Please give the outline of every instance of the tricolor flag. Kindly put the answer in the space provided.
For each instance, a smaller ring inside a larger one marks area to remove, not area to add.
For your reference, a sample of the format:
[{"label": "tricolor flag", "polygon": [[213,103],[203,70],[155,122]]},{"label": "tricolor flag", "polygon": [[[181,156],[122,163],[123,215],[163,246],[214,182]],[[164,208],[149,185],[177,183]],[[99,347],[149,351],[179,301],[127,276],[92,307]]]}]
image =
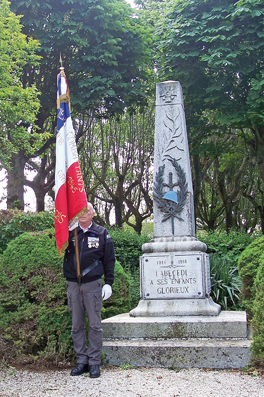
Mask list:
[{"label": "tricolor flag", "polygon": [[65,73],[62,66],[57,77],[57,123],[56,146],[55,186],[55,237],[59,255],[62,256],[64,251],[68,245],[69,230],[73,230],[78,224],[78,218],[83,214],[87,212],[87,199],[84,187],[83,180],[79,163],[74,131],[70,111],[70,95]]}]

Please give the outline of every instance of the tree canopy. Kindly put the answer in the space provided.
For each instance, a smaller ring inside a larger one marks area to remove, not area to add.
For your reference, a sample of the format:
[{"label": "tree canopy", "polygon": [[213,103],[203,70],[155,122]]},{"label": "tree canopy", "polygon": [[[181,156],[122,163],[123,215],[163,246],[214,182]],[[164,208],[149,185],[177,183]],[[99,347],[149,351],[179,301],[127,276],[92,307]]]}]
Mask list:
[{"label": "tree canopy", "polygon": [[1,47],[0,62],[0,157],[1,167],[6,168],[9,175],[13,172],[17,173],[17,182],[20,188],[19,193],[10,188],[8,200],[15,203],[19,202],[23,197],[23,184],[24,180],[23,173],[23,164],[14,161],[18,153],[23,153],[23,156],[30,157],[40,143],[42,136],[36,133],[35,124],[36,117],[39,107],[38,92],[35,85],[30,83],[27,73],[25,76],[25,68],[30,71],[34,71],[38,66],[38,62],[40,58],[36,53],[38,46],[38,42],[22,33],[22,26],[20,22],[20,18],[10,11],[9,2],[5,0],[0,0],[0,43]]},{"label": "tree canopy", "polygon": [[[35,113],[37,118],[36,122],[39,134],[45,134],[46,140],[38,146],[30,159],[22,149],[11,162],[18,164],[23,171],[25,166],[37,172],[33,181],[29,180],[24,181],[24,185],[28,185],[35,191],[37,198],[38,210],[44,210],[44,198],[46,193],[53,195],[52,187],[54,183],[54,151],[56,124],[56,76],[58,72],[60,55],[62,56],[71,92],[73,119],[84,118],[89,109],[98,110],[98,116],[102,114],[106,117],[122,112],[125,107],[134,106],[142,106],[146,103],[147,81],[146,76],[147,64],[150,60],[149,51],[151,40],[150,35],[130,6],[123,0],[48,0],[40,3],[32,0],[11,0],[11,8],[14,12],[22,15],[23,31],[27,36],[38,40],[40,44],[38,53],[41,57],[39,67],[34,69],[24,66],[23,84],[35,84],[40,94],[40,109]],[[23,185],[19,184],[17,179],[21,180],[21,176],[17,172],[9,175],[8,184],[8,196],[15,185],[17,189],[17,194],[20,198],[20,206],[23,207]],[[82,129],[78,129],[76,136],[77,142],[82,134]]]},{"label": "tree canopy", "polygon": [[23,15],[24,33],[40,41],[40,53],[42,57],[40,73],[33,76],[42,92],[41,101],[46,111],[50,111],[54,104],[55,87],[54,83],[58,68],[61,53],[66,70],[72,95],[72,101],[75,111],[89,107],[104,107],[106,111],[116,112],[144,97],[144,84],[145,66],[149,61],[148,56],[149,52],[150,36],[130,6],[123,0],[46,0],[42,2],[38,2],[31,0],[11,0],[11,7],[15,12]]},{"label": "tree canopy", "polygon": [[[194,170],[194,184],[196,188],[196,201],[201,193],[201,184],[206,179],[212,183],[223,203],[226,219],[228,211],[232,219],[226,223],[227,230],[235,221],[235,203],[242,194],[246,195],[247,187],[246,179],[253,167],[257,167],[261,183],[251,191],[255,198],[262,196],[257,191],[263,189],[264,175],[264,98],[263,94],[264,82],[263,60],[264,56],[264,11],[263,2],[259,0],[223,1],[199,0],[161,2],[164,11],[156,29],[157,69],[161,79],[179,80],[183,87],[188,131],[193,162],[199,168]],[[238,136],[240,144],[240,161],[234,150]],[[228,180],[229,171],[234,171],[233,177]],[[227,195],[227,190],[234,193],[233,197]],[[226,163],[234,169],[226,169]],[[240,186],[239,195],[234,194]],[[264,204],[260,203],[258,208],[262,208]]]},{"label": "tree canopy", "polygon": [[[36,141],[37,135],[32,127],[35,121],[37,112],[39,108],[38,93],[35,86],[31,86],[27,81],[22,85],[24,68],[26,66],[32,69],[37,66],[37,62],[39,58],[35,53],[38,47],[38,41],[28,38],[21,32],[22,26],[20,23],[20,18],[10,11],[9,4],[7,0],[0,0],[0,43],[1,47],[0,66],[0,130],[1,138],[0,142],[1,158],[1,166],[10,168],[11,152],[16,151],[23,150],[28,154],[33,152]],[[24,126],[31,126],[30,130]]]},{"label": "tree canopy", "polygon": [[162,77],[179,79],[184,88],[188,102],[193,104],[191,110],[201,111],[205,109],[214,110],[220,122],[235,127],[246,127],[251,128],[253,124],[258,128],[263,128],[264,114],[264,99],[263,95],[264,77],[263,65],[264,45],[263,39],[264,35],[264,9],[262,0],[221,1],[205,0],[181,0],[169,2],[167,14],[161,21],[157,30],[157,45],[162,51],[162,56],[160,60],[160,72]]},{"label": "tree canopy", "polygon": [[[55,102],[56,92],[55,77],[58,71],[60,52],[71,90],[72,113],[87,192],[98,208],[102,209],[101,220],[108,222],[110,208],[115,208],[116,224],[134,221],[133,227],[140,232],[143,219],[151,213],[152,203],[150,190],[154,114],[148,104],[153,103],[155,82],[167,80],[179,80],[183,88],[184,100],[193,174],[195,207],[199,226],[209,229],[220,227],[251,230],[259,224],[264,228],[264,74],[263,70],[264,48],[264,9],[262,0],[165,0],[136,0],[137,9],[133,9],[123,0],[47,0],[41,3],[31,0],[11,0],[12,11],[22,15],[23,31],[28,37],[28,44],[37,39],[41,45],[35,49],[40,57],[39,66],[29,62],[23,64],[20,75],[22,86],[40,92],[40,108],[19,117],[17,129],[23,126],[24,147],[21,142],[20,150],[10,154],[9,188],[16,185],[20,195],[24,184],[32,187],[38,197],[38,210],[44,210],[44,194],[54,195],[54,153],[56,122]],[[13,144],[11,138],[6,134],[1,153],[2,159]],[[32,181],[23,180],[25,167],[38,171]],[[33,127],[34,113],[38,130]],[[143,121],[148,114],[148,125]]]}]

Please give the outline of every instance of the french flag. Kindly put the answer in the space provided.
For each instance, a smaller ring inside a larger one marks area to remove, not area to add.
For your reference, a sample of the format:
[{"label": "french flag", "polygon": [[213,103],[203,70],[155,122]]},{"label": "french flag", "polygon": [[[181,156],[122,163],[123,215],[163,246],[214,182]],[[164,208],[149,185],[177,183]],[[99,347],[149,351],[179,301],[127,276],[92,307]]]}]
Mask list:
[{"label": "french flag", "polygon": [[59,256],[62,256],[64,251],[68,245],[69,230],[73,230],[78,224],[78,218],[87,212],[87,199],[80,167],[79,163],[74,131],[70,111],[70,96],[69,89],[63,67],[61,67],[60,72],[57,77],[57,123],[56,146],[55,186],[55,237]]}]

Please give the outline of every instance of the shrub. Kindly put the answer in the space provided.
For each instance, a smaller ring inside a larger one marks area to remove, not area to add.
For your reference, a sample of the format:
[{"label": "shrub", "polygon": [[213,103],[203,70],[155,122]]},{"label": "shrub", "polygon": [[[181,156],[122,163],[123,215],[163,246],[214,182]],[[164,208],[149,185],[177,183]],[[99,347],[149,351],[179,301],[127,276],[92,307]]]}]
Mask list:
[{"label": "shrub", "polygon": [[5,250],[9,242],[18,236],[25,232],[40,231],[54,227],[54,214],[51,212],[42,212],[36,213],[28,212],[26,213],[22,211],[18,210],[0,210],[0,227],[1,231],[0,238],[0,255]]},{"label": "shrub", "polygon": [[238,259],[247,246],[251,244],[256,237],[251,235],[234,230],[232,230],[228,233],[224,231],[217,231],[208,233],[202,232],[197,232],[197,237],[207,245],[207,252],[210,256],[211,278],[211,288],[212,286],[211,296],[215,302],[221,305],[222,309],[227,310],[240,310],[242,305],[240,300],[241,280],[239,276],[237,268],[238,264]]},{"label": "shrub", "polygon": [[130,279],[131,300],[131,308],[135,308],[137,306],[140,299],[140,271],[141,270],[137,269],[132,273],[129,273]]},{"label": "shrub", "polygon": [[233,267],[232,264],[217,254],[213,254],[210,256],[211,278],[211,295],[215,303],[219,304],[223,310],[241,310],[240,297],[240,291],[241,283],[236,267]]},{"label": "shrub", "polygon": [[117,228],[113,228],[109,230],[109,232],[114,244],[116,254],[116,258],[124,268],[127,272],[128,271],[134,272],[139,266],[139,258],[142,254],[142,245],[147,242],[149,242],[151,238],[146,234],[138,235],[135,231],[129,230],[122,230]]},{"label": "shrub", "polygon": [[207,253],[212,254],[218,254],[221,258],[225,260],[233,267],[237,267],[237,261],[241,254],[248,245],[252,243],[256,236],[234,230],[232,230],[228,233],[224,231],[217,231],[208,233],[200,232],[197,233],[197,238],[203,242],[207,245]]},{"label": "shrub", "polygon": [[[42,361],[45,365],[65,363],[73,358],[74,354],[71,336],[71,321],[67,305],[65,280],[62,274],[62,258],[59,258],[55,247],[54,228],[41,232],[25,233],[10,242],[0,261],[0,358],[12,363],[21,364],[36,360]],[[102,313],[104,318],[116,314],[121,313],[130,309],[131,300],[129,290],[129,279],[118,262],[116,268],[116,278],[113,288],[113,296],[110,301],[105,301]]]},{"label": "shrub", "polygon": [[103,319],[106,318],[130,311],[131,309],[131,298],[130,283],[130,279],[119,262],[116,262],[115,267],[115,281],[113,285],[113,293],[111,297],[107,300],[103,301],[102,316]]},{"label": "shrub", "polygon": [[258,366],[264,367],[264,319],[263,315],[264,297],[264,260],[263,256],[258,267],[254,283],[255,293],[255,298],[253,302],[252,308],[252,312],[253,316],[252,320],[253,342],[251,346],[252,353],[254,364]]},{"label": "shrub", "polygon": [[[53,356],[57,353],[60,360],[70,353],[70,333],[71,325],[66,303],[65,286],[65,281],[62,276],[62,261],[57,254],[54,242],[54,231],[52,229],[47,231],[31,233],[25,233],[10,242],[3,255],[3,261],[0,271],[0,329],[4,342],[8,342],[13,358],[42,356],[46,358]],[[0,355],[5,356],[3,350]]]},{"label": "shrub", "polygon": [[248,246],[246,248],[239,258],[238,261],[238,269],[239,275],[242,281],[242,289],[241,287],[243,305],[245,306],[249,319],[253,318],[252,317],[252,312],[253,302],[255,298],[256,291],[254,283],[255,278],[259,267],[262,262],[262,260],[264,253],[264,235],[255,240]]}]

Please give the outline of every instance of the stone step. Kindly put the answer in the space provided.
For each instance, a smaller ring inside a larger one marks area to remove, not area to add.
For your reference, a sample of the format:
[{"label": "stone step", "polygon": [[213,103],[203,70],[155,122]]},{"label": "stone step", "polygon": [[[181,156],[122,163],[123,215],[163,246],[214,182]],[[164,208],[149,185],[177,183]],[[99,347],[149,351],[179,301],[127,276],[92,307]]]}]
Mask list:
[{"label": "stone step", "polygon": [[191,339],[185,340],[172,339],[168,340],[104,340],[103,345],[103,351],[105,355],[105,363],[118,366],[125,364],[129,364],[133,366],[165,367],[170,368],[187,368],[191,367],[217,369],[240,368],[247,366],[250,362],[250,341],[246,339],[242,340],[233,340]]},{"label": "stone step", "polygon": [[246,312],[242,311],[221,311],[218,316],[179,316],[157,317],[132,317],[127,313],[119,315],[103,320],[102,324],[104,339],[131,339],[136,338],[151,339],[186,338],[247,338],[247,323]]},{"label": "stone step", "polygon": [[194,367],[203,368],[239,368],[247,366],[250,362],[250,346],[251,342],[247,337],[247,320],[245,311],[223,311],[217,316],[184,316],[150,317],[132,317],[127,313],[115,316],[102,321],[103,335],[103,351],[105,355],[105,362],[110,364],[119,366],[128,363],[133,366],[169,367],[182,368]]}]

